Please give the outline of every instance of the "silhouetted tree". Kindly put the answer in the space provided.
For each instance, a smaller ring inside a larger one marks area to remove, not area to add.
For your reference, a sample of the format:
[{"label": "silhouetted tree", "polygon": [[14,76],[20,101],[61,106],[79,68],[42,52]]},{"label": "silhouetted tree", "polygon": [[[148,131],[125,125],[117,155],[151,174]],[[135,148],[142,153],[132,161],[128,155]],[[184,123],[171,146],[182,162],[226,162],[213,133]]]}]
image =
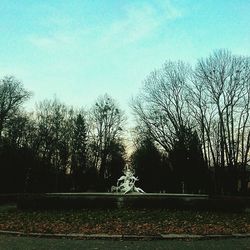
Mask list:
[{"label": "silhouetted tree", "polygon": [[[197,193],[202,191],[206,188],[207,180],[207,170],[205,162],[203,156],[199,139],[197,133],[186,127],[181,127],[178,133],[178,135],[173,147],[169,154],[169,159],[173,167],[173,170],[176,181],[177,189],[180,192],[184,191],[190,193]],[[181,190],[184,188],[186,190]]]},{"label": "silhouetted tree", "polygon": [[138,186],[140,186],[144,191],[149,192],[159,192],[161,189],[161,181],[162,170],[161,154],[156,147],[153,142],[151,138],[147,137],[140,140],[138,144],[135,151],[133,153],[131,157],[131,163],[133,167],[135,170],[135,174],[139,177]]},{"label": "silhouetted tree", "polygon": [[37,133],[36,144],[38,156],[46,162],[49,162],[54,169],[55,175],[55,180],[54,184],[55,188],[54,191],[62,191],[69,188],[69,182],[67,174],[69,166],[70,150],[70,141],[72,134],[72,130],[73,126],[72,122],[73,118],[73,110],[68,108],[63,104],[56,100],[50,101],[46,100],[38,104],[36,115],[37,125]]},{"label": "silhouetted tree", "polygon": [[12,115],[6,122],[5,128],[4,131],[4,137],[6,141],[10,144],[20,148],[23,147],[33,148],[33,144],[35,133],[36,128],[35,126],[35,122],[32,116],[32,114],[25,112],[23,112],[19,111]]},{"label": "silhouetted tree", "polygon": [[32,152],[29,148],[23,147],[22,148],[18,147],[14,144],[11,144],[7,141],[6,143],[3,139],[0,149],[0,172],[1,170],[0,179],[0,192],[5,193],[20,193],[25,192],[29,190],[29,177],[30,169],[36,166],[36,161]]},{"label": "silhouetted tree", "polygon": [[108,152],[109,150],[107,161],[107,171],[106,176],[107,174],[107,181],[106,190],[110,190],[111,186],[116,186],[118,178],[120,178],[122,176],[124,168],[125,168],[126,160],[125,161],[126,154],[124,145],[119,141],[112,141],[109,146]]},{"label": "silhouetted tree", "polygon": [[91,149],[93,156],[93,165],[98,169],[99,173],[100,179],[105,183],[109,175],[107,167],[108,159],[110,152],[111,144],[115,141],[119,141],[121,137],[122,128],[125,118],[123,113],[118,107],[113,99],[106,94],[98,99],[91,111],[90,116],[90,122],[91,130],[90,128],[91,138]]},{"label": "silhouetted tree", "polygon": [[87,169],[87,132],[85,119],[83,115],[81,114],[77,114],[73,121],[73,128],[72,143],[71,148],[72,146],[71,159],[71,173],[73,184],[73,190],[79,191],[83,191],[86,187],[86,183],[84,183]]},{"label": "silhouetted tree", "polygon": [[[237,169],[244,172],[249,161],[250,143],[250,62],[249,57],[242,57],[233,55],[228,51],[224,50],[220,50],[215,52],[207,58],[199,60],[193,76],[193,84],[190,90],[190,105],[194,119],[197,123],[197,131],[199,131],[204,155],[209,166],[215,167],[217,173],[221,172],[222,168],[226,171],[235,172],[233,168]],[[246,178],[242,178],[242,191],[246,192]],[[223,188],[217,187],[217,191],[221,192]],[[217,168],[221,168],[220,172]]]},{"label": "silhouetted tree", "polygon": [[24,89],[21,82],[16,79],[13,77],[7,77],[7,76],[0,80],[0,140],[1,142],[3,128],[7,120],[11,118],[15,112],[17,112],[21,105],[22,104],[30,97],[31,93]]},{"label": "silhouetted tree", "polygon": [[142,91],[132,102],[132,108],[139,121],[139,126],[146,129],[146,133],[150,133],[151,138],[164,148],[167,153],[171,150],[180,127],[183,126],[189,126],[190,120],[188,103],[186,101],[188,78],[190,74],[190,67],[181,62],[176,63],[172,62],[166,62],[162,68],[162,69],[152,72],[147,78],[144,83]]}]

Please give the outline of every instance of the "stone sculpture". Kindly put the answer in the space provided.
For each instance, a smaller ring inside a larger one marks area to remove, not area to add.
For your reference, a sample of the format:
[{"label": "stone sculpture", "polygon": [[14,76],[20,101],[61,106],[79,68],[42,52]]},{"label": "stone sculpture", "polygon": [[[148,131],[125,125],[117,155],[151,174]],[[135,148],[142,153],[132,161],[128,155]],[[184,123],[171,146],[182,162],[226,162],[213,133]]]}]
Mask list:
[{"label": "stone sculpture", "polygon": [[144,191],[140,188],[135,186],[135,182],[139,180],[138,178],[134,176],[132,171],[128,168],[124,171],[124,175],[119,178],[117,182],[117,186],[112,186],[111,191],[114,192],[118,192],[123,193],[125,194],[134,192],[139,193],[144,193]]}]

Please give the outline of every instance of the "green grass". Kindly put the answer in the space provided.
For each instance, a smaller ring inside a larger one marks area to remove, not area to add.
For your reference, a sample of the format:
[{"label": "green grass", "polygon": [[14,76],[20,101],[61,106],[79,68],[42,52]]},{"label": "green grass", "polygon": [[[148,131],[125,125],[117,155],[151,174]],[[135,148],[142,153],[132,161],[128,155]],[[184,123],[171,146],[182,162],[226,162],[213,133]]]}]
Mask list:
[{"label": "green grass", "polygon": [[162,233],[181,233],[204,234],[219,234],[242,233],[250,233],[250,213],[197,212],[193,211],[168,210],[164,209],[158,210],[143,209],[139,210],[125,209],[113,209],[115,210],[104,209],[100,210],[96,209],[66,210],[38,211],[21,211],[12,206],[0,206],[0,230],[11,230],[27,232],[62,233],[85,233],[89,234],[96,233],[121,234],[137,234],[156,235]]}]

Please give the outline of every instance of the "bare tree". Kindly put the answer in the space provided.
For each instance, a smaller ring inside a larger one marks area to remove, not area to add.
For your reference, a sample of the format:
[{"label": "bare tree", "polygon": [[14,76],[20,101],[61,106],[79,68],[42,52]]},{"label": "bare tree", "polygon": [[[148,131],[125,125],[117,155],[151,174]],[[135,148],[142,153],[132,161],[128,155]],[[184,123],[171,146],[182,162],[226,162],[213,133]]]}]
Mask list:
[{"label": "bare tree", "polygon": [[90,112],[90,132],[92,143],[92,151],[94,155],[94,165],[99,171],[101,178],[105,178],[107,169],[107,163],[109,152],[110,147],[114,141],[120,141],[125,118],[124,113],[120,110],[115,102],[112,98],[107,95],[103,95],[105,96],[100,97],[97,101],[93,107]]},{"label": "bare tree", "polygon": [[3,129],[6,122],[20,107],[21,104],[28,99],[31,95],[31,93],[27,91],[23,88],[22,83],[16,79],[12,76],[7,76],[0,80],[0,139],[1,141],[2,133]]},{"label": "bare tree", "polygon": [[[240,161],[244,166],[248,161],[247,157],[249,152],[249,138],[248,140],[250,122],[249,124],[250,86],[250,59],[245,57],[233,56],[229,51],[221,50],[216,52],[211,56],[205,60],[200,60],[195,71],[194,84],[194,88],[192,92],[193,99],[193,104],[196,110],[195,117],[199,119],[199,123],[204,136],[203,142],[208,141],[210,150],[214,156],[212,164],[236,166]],[[219,152],[214,145],[212,147],[212,129],[215,129],[219,147]],[[211,127],[211,119],[217,126]],[[216,155],[218,160],[216,163]]]},{"label": "bare tree", "polygon": [[151,139],[163,148],[171,163],[173,178],[175,178],[175,187],[176,191],[181,191],[181,187],[185,184],[185,189],[191,192],[196,192],[204,188],[201,180],[205,180],[206,168],[207,166],[204,162],[204,158],[199,139],[196,129],[197,123],[191,115],[190,98],[189,92],[191,68],[187,65],[181,62],[174,63],[172,62],[166,62],[161,70],[155,71],[148,77],[144,83],[143,90],[137,99],[133,99],[132,107],[139,121],[140,127],[146,131],[141,131],[148,133]]},{"label": "bare tree", "polygon": [[32,116],[32,113],[23,112],[19,111],[21,112],[17,112],[14,114],[6,121],[4,130],[4,138],[12,145],[14,145],[19,148],[26,147],[32,147],[33,145],[32,143],[34,138],[35,132],[35,122]]},{"label": "bare tree", "polygon": [[37,107],[36,117],[37,127],[37,135],[34,142],[34,146],[36,147],[36,151],[43,160],[48,162],[54,167],[54,171],[56,175],[55,188],[58,192],[59,188],[59,179],[60,175],[63,176],[69,171],[70,149],[70,144],[72,139],[73,123],[74,114],[73,110],[69,108],[55,99],[54,101],[46,100],[39,103]]},{"label": "bare tree", "polygon": [[190,121],[188,113],[189,109],[186,99],[187,91],[186,85],[188,84],[188,80],[190,71],[190,67],[182,62],[173,63],[175,62],[166,62],[162,69],[152,72],[145,81],[141,94],[136,98],[132,100],[132,108],[140,123],[141,127],[145,127],[145,130],[150,133],[154,140],[158,142],[168,153],[171,150],[175,140],[183,127],[190,126]]},{"label": "bare tree", "polygon": [[194,118],[198,124],[203,146],[203,151],[210,166],[231,167],[241,166],[244,171],[249,160],[250,140],[250,121],[249,117],[250,113],[250,61],[249,57],[234,56],[229,52],[225,50],[219,50],[209,57],[199,61],[194,72],[193,81],[193,87],[190,91],[190,105],[192,109]]}]

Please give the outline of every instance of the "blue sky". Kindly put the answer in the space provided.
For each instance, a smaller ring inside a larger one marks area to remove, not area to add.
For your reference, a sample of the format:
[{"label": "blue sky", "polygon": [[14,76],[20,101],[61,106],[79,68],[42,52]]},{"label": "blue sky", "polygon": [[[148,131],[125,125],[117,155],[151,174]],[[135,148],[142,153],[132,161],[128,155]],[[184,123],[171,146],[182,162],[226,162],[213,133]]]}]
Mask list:
[{"label": "blue sky", "polygon": [[46,98],[50,99],[55,96],[60,100],[69,105],[88,107],[92,105],[98,96],[107,93],[117,100],[121,108],[129,112],[128,103],[132,96],[137,94],[143,81],[151,71],[160,67],[167,60],[183,60],[192,64],[199,58],[208,56],[214,49],[225,48],[230,50],[235,54],[250,55],[250,0],[244,0],[125,0],[0,0],[0,77],[7,75],[13,75],[22,81],[26,89],[30,90],[35,94],[27,106],[32,108],[36,102]]}]

